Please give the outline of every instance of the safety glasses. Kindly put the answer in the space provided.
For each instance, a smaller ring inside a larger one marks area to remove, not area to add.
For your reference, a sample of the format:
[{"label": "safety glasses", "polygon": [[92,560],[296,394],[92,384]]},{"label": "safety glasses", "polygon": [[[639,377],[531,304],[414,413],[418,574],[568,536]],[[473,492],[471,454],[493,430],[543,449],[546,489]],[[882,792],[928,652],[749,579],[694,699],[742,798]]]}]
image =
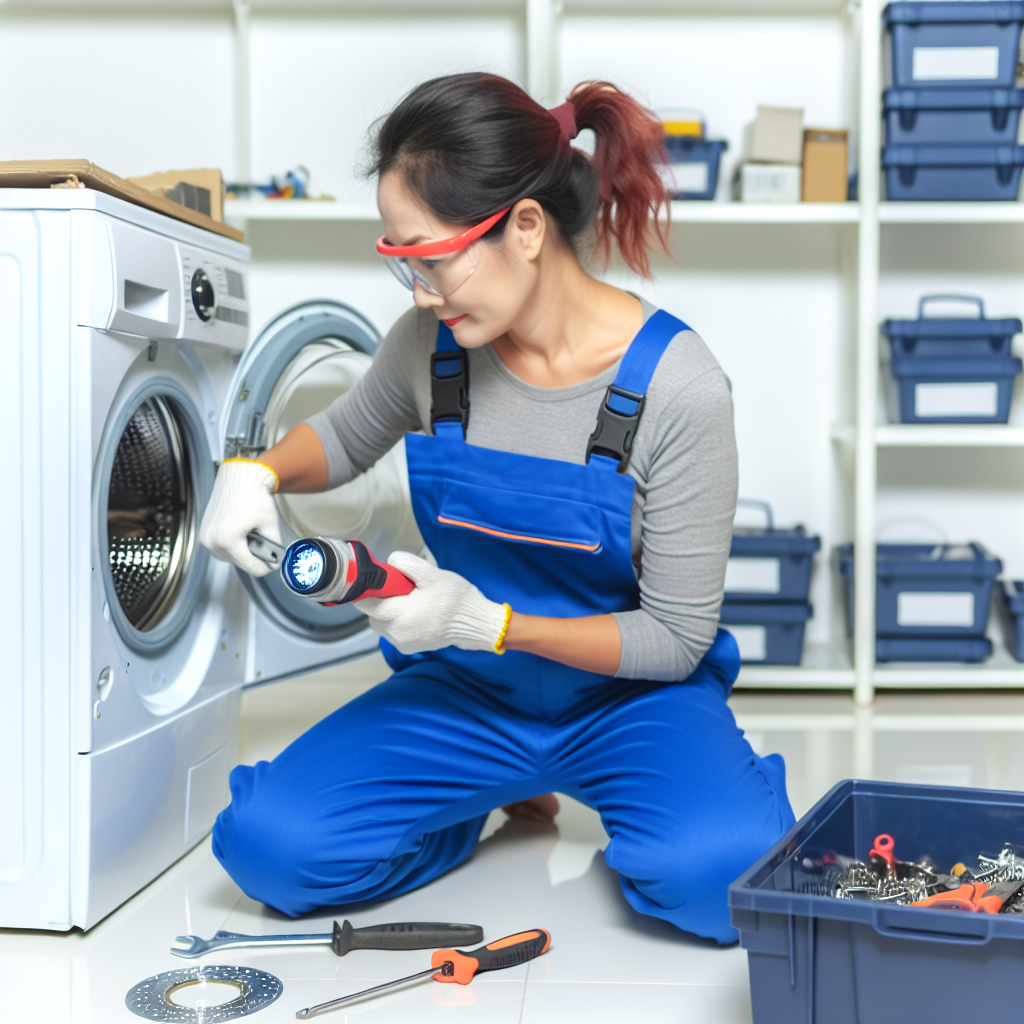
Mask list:
[{"label": "safety glasses", "polygon": [[473,245],[512,208],[508,207],[458,235],[444,240],[408,246],[392,246],[383,236],[376,242],[376,249],[398,280],[411,291],[418,281],[428,292],[447,297],[464,284],[474,272],[479,262],[479,248]]}]

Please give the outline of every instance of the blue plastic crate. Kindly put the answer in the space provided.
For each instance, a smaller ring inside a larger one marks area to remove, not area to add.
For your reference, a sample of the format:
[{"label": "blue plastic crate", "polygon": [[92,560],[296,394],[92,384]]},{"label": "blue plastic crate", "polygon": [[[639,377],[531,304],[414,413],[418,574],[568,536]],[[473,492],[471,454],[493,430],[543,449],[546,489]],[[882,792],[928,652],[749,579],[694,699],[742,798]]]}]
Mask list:
[{"label": "blue plastic crate", "polygon": [[768,503],[749,499],[740,499],[737,506],[756,508],[765,514],[765,527],[734,527],[730,556],[726,570],[725,597],[726,601],[763,602],[785,601],[807,602],[814,554],[821,549],[820,537],[807,535],[803,526],[786,529],[775,528],[772,508]]},{"label": "blue plastic crate", "polygon": [[886,132],[885,141],[891,145],[983,145],[1016,144],[1020,112],[1024,105],[1024,90],[1020,89],[888,89],[883,94],[883,113]]},{"label": "blue plastic crate", "polygon": [[1024,158],[1024,146],[1013,145],[995,146],[952,145],[934,146],[886,145],[882,151],[882,167],[885,173],[886,198],[891,201],[1013,201],[1017,199]]},{"label": "blue plastic crate", "polygon": [[721,607],[720,623],[736,638],[743,663],[799,665],[802,657],[804,635],[806,622],[813,614],[813,607],[808,603],[781,603],[739,602],[726,600]]},{"label": "blue plastic crate", "polygon": [[1006,424],[1009,418],[1015,379],[1024,368],[1021,360],[1013,357],[950,359],[922,357],[896,357],[891,361],[890,411],[895,421],[903,423],[973,423]]},{"label": "blue plastic crate", "polygon": [[979,638],[943,637],[926,637],[876,638],[876,661],[881,662],[955,662],[978,663],[985,661],[991,656],[993,648],[991,641],[983,637]]},{"label": "blue plastic crate", "polygon": [[[919,302],[917,319],[887,319],[882,326],[882,332],[889,340],[894,357],[989,358],[999,356],[1010,357],[1013,336],[1023,330],[1020,318],[985,318],[983,299],[973,296],[940,294],[921,297]],[[978,312],[977,318],[929,317],[925,315],[928,303],[938,301],[954,301],[976,305]]]},{"label": "blue plastic crate", "polygon": [[725,140],[709,140],[693,136],[668,136],[665,140],[665,149],[674,186],[670,185],[670,198],[685,200],[713,200],[717,189],[721,155],[729,146]]},{"label": "blue plastic crate", "polygon": [[981,2],[977,0],[941,0],[937,2],[893,2],[885,8],[884,19],[887,29],[892,85],[901,88],[981,87],[1012,88],[1015,82],[1021,28],[1024,21],[1024,2]]},{"label": "blue plastic crate", "polygon": [[999,603],[1003,610],[1007,628],[1007,647],[1016,660],[1024,663],[1024,581],[1000,581],[998,588]]},{"label": "blue plastic crate", "polygon": [[[1002,570],[1002,562],[976,543],[960,545],[900,544],[878,544],[877,549],[876,574],[876,635],[882,638],[985,638],[994,580]],[[847,628],[851,636],[853,631],[854,577],[853,544],[846,544],[835,549],[840,573],[846,584]],[[943,660],[918,657],[913,660]]]},{"label": "blue plastic crate", "polygon": [[1024,915],[969,913],[832,898],[830,881],[817,863],[834,853],[867,860],[875,836],[884,832],[894,836],[896,857],[913,862],[927,856],[945,872],[957,862],[975,864],[978,852],[996,855],[1006,842],[1024,845],[1024,793],[848,780],[835,785],[781,840],[728,888],[731,920],[747,953],[754,1024],[1020,1024],[1024,1014]]}]

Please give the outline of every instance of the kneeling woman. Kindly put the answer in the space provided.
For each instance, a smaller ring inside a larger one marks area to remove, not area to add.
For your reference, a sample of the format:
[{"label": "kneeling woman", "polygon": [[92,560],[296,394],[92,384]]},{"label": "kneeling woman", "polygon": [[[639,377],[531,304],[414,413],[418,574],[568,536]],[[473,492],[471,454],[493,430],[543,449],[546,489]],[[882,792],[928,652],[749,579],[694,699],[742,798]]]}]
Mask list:
[{"label": "kneeling woman", "polygon": [[[583,83],[563,106],[547,112],[507,79],[475,73],[436,79],[413,90],[376,130],[374,167],[385,234],[377,245],[416,303],[392,328],[364,379],[323,413],[300,425],[257,461],[233,460],[222,465],[200,537],[214,555],[259,571],[244,542],[249,529],[274,518],[272,493],[330,489],[357,477],[405,435],[415,519],[438,566],[401,551],[390,560],[418,585],[411,594],[364,603],[394,675],[310,729],[273,761],[234,769],[231,804],[216,821],[213,850],[247,894],[295,917],[325,905],[389,898],[426,883],[470,857],[489,811],[502,805],[535,816],[556,809],[555,790],[597,809],[610,839],[604,856],[634,908],[721,943],[733,942],[725,888],[792,824],[781,758],[755,756],[725,703],[740,666],[735,641],[717,627],[736,496],[736,457],[728,379],[699,337],[679,319],[587,274],[577,254],[584,241],[606,257],[613,242],[630,268],[649,275],[646,239],[664,195],[658,172],[662,126],[651,113],[606,83]],[[584,127],[596,134],[592,160],[569,143]]]}]

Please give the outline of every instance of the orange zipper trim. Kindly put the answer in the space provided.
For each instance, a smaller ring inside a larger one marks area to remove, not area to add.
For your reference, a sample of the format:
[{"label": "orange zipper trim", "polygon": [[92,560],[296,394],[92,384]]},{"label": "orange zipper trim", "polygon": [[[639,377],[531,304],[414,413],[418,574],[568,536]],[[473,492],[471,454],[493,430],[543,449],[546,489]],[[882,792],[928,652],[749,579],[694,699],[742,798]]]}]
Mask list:
[{"label": "orange zipper trim", "polygon": [[600,542],[592,545],[537,537],[504,532],[470,523],[448,518],[438,515],[438,522],[445,525],[455,526],[472,530],[503,539],[528,542],[558,547],[574,549],[590,552],[595,552],[601,547]]}]

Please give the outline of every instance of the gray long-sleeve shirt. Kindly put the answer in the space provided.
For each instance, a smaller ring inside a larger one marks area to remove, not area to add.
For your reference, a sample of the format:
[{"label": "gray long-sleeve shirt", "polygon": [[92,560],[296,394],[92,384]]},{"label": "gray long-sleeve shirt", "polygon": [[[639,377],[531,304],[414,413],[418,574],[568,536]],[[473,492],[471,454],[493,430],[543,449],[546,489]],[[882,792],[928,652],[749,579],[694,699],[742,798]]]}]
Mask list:
[{"label": "gray long-sleeve shirt", "polygon": [[[737,491],[737,464],[730,385],[723,371],[696,332],[686,331],[677,334],[663,355],[651,381],[628,470],[636,482],[632,518],[632,558],[639,582],[640,609],[615,614],[623,638],[619,678],[680,681],[692,672],[714,639],[723,593]],[[353,389],[308,421],[320,438],[327,456],[331,487],[341,486],[371,466],[408,431],[428,431],[431,400],[429,361],[436,344],[437,321],[433,311],[413,308],[401,317],[387,335],[365,377]],[[568,387],[548,388],[532,385],[513,375],[489,346],[469,351],[472,411],[466,440],[475,446],[582,464],[603,396],[619,370],[618,362],[596,378]],[[656,308],[642,299],[645,321]]]}]

